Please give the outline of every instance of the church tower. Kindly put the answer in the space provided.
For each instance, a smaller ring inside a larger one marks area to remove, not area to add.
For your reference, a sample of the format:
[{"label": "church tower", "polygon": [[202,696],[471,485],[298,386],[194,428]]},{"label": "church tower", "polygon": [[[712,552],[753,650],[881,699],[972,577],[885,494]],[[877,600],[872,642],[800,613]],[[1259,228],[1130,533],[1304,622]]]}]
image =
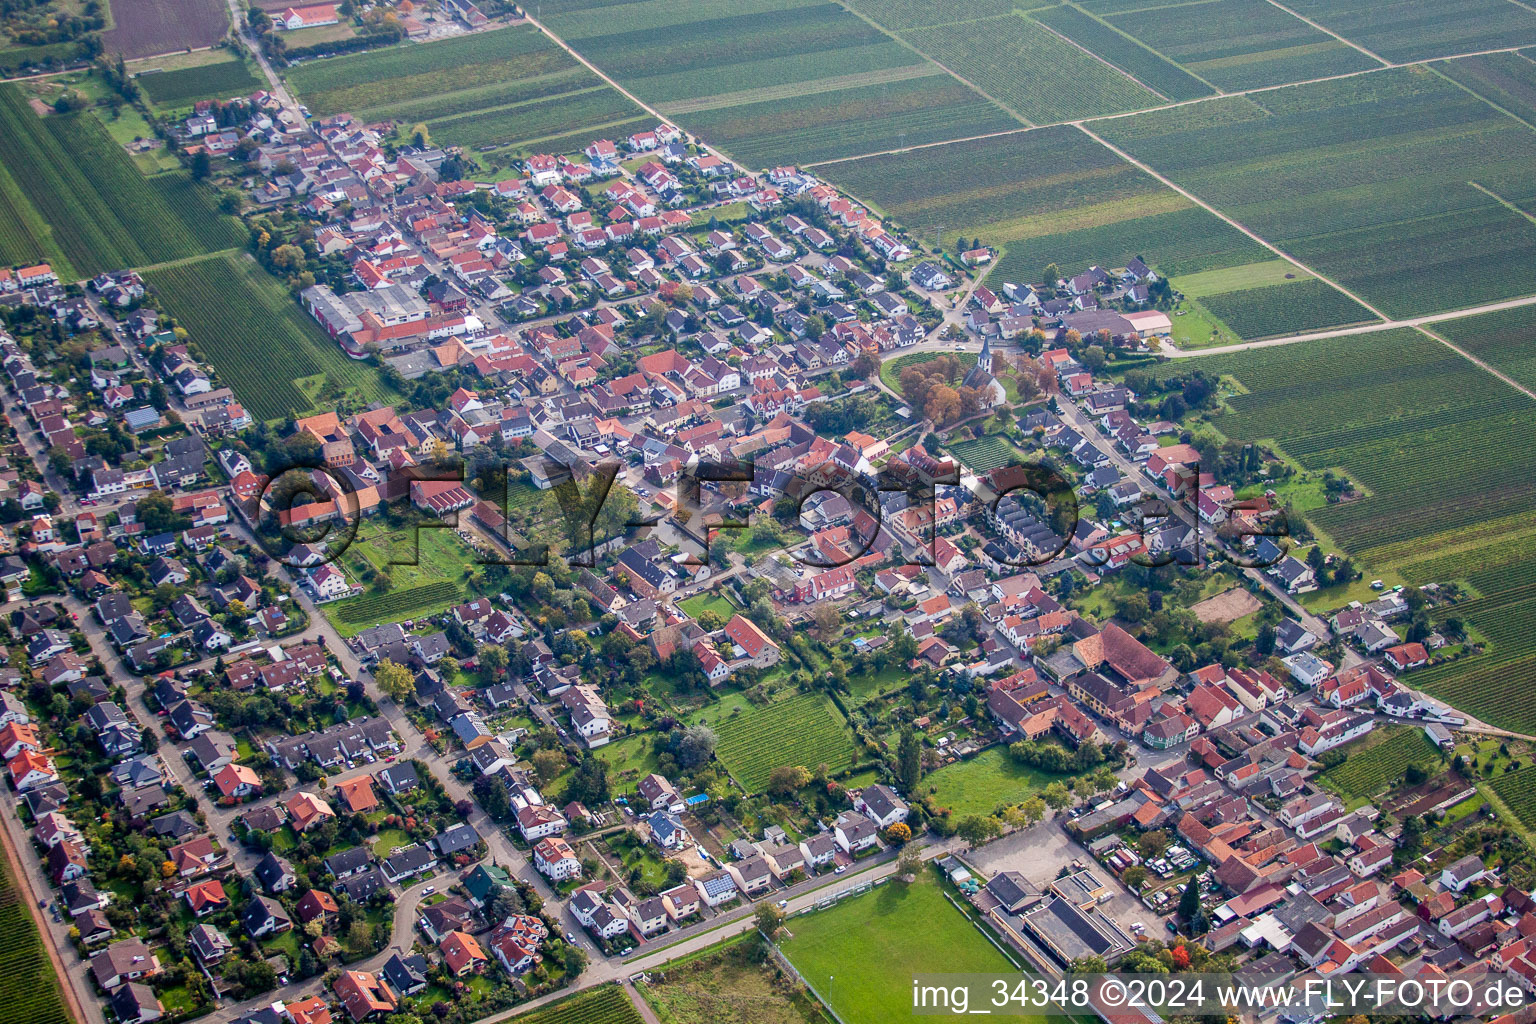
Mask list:
[{"label": "church tower", "polygon": [[990,374],[993,370],[992,354],[990,348],[990,337],[984,337],[983,346],[979,353],[977,365],[978,368]]}]

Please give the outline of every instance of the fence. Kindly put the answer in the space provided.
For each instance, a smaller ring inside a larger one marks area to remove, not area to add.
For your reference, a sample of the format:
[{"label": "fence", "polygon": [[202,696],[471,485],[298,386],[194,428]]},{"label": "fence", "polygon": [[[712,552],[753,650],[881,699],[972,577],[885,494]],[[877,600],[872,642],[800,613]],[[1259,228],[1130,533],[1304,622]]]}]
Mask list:
[{"label": "fence", "polygon": [[840,1016],[830,1002],[822,996],[815,986],[802,976],[776,944],[764,936],[765,943],[771,952],[775,961],[781,969],[806,988],[831,1017],[839,1024],[848,1024]]}]

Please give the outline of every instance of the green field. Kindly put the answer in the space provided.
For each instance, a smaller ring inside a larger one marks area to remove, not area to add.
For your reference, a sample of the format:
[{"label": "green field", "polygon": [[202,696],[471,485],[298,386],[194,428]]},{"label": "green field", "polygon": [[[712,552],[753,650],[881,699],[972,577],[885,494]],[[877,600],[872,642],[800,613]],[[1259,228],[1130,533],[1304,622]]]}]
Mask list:
[{"label": "green field", "polygon": [[812,163],[881,150],[1009,130],[1020,126],[1002,110],[983,100],[963,85],[946,77],[927,77],[886,84],[870,85],[685,114],[684,123],[752,168],[787,163]]},{"label": "green field", "polygon": [[821,0],[654,0],[617,5],[587,0],[552,0],[544,6],[544,22],[582,54],[646,102],[660,104],[794,83],[923,63],[921,58],[837,5]]},{"label": "green field", "polygon": [[160,107],[184,106],[201,99],[227,99],[232,97],[248,95],[264,87],[264,83],[255,76],[242,60],[233,59],[184,69],[140,75],[135,81],[143,90],[150,102]]},{"label": "green field", "polygon": [[69,1024],[71,1017],[65,1006],[58,979],[32,916],[16,884],[9,858],[0,856],[0,980],[0,997],[6,1001],[8,1019],[36,1024]]},{"label": "green field", "polygon": [[1245,441],[1271,440],[1305,470],[1340,469],[1365,489],[1365,496],[1341,504],[1326,504],[1304,514],[1311,526],[1367,567],[1367,577],[1390,575],[1411,584],[1462,580],[1476,596],[1438,611],[1435,619],[1460,618],[1488,641],[1484,653],[1416,671],[1413,684],[1488,722],[1519,731],[1536,731],[1536,706],[1527,698],[1536,678],[1536,529],[1530,515],[1536,500],[1536,424],[1530,400],[1434,340],[1414,331],[1396,331],[1262,349],[1200,361],[1203,368],[1233,377],[1245,389],[1213,423],[1230,438]]},{"label": "green field", "polygon": [[1483,50],[1536,43],[1536,13],[1527,5],[1498,0],[1288,0],[1287,7],[1389,60],[1402,63]]},{"label": "green field", "polygon": [[837,4],[821,0],[659,0],[614,4],[598,0],[550,0],[544,7],[544,22],[597,66],[635,94],[750,166],[815,162],[889,148],[1018,128],[1019,122],[900,43]]},{"label": "green field", "polygon": [[1377,61],[1263,0],[1210,0],[1201,3],[1164,5],[1147,3],[1141,11],[1106,17],[1106,22],[1181,65],[1185,70],[1225,91],[1238,91],[1381,67]]},{"label": "green field", "polygon": [[1379,739],[1374,735],[1357,744],[1341,748],[1349,756],[1345,762],[1320,774],[1319,778],[1327,786],[1348,799],[1369,798],[1402,781],[1407,768],[1414,765],[1429,768],[1441,762],[1439,751],[1417,726],[1404,726],[1384,731],[1386,735]]},{"label": "green field", "polygon": [[1007,14],[1021,5],[1012,0],[968,0],[961,11],[927,0],[848,0],[847,6],[893,30],[899,30],[944,24]]},{"label": "green field", "polygon": [[1056,31],[1127,72],[1144,85],[1171,101],[1181,101],[1212,95],[1213,87],[1109,23],[1074,6],[1062,5],[1030,12],[1030,17]]},{"label": "green field", "polygon": [[[321,404],[301,390],[297,382],[323,381],[322,392],[343,391],[346,401],[362,407],[399,398],[387,387],[375,366],[349,358],[287,295],[282,285],[246,256],[227,256],[195,261],[146,273],[146,282],[159,295],[166,309],[189,331],[191,343],[207,357],[255,420],[271,420],[307,414]],[[324,408],[337,408],[334,395],[323,398]]]},{"label": "green field", "polygon": [[91,275],[103,270],[154,264],[238,245],[245,238],[236,220],[215,214],[204,190],[179,171],[145,178],[96,117],[88,112],[38,118],[16,85],[0,86],[0,136],[6,140],[0,159],[0,265],[49,260],[63,279]]},{"label": "green field", "polygon": [[925,777],[924,785],[934,788],[933,801],[940,807],[949,809],[954,820],[973,815],[984,815],[1021,802],[1038,793],[1058,778],[1070,783],[1072,776],[1057,776],[1014,761],[1005,746],[993,746],[974,756],[944,767]]},{"label": "green field", "polygon": [[323,605],[323,610],[339,632],[348,637],[374,625],[434,615],[477,596],[470,590],[469,577],[478,567],[476,553],[463,544],[452,529],[410,525],[395,531],[379,520],[366,520],[359,525],[355,539],[342,558],[342,564],[355,580],[368,587],[365,577],[370,570],[386,572],[393,584],[389,591],[382,593],[370,590],[362,595]]},{"label": "green field", "polygon": [[882,382],[893,391],[900,392],[900,375],[907,367],[933,362],[941,355],[948,355],[955,360],[963,367],[967,369],[975,365],[977,358],[976,354],[963,352],[945,353],[918,352],[904,354],[882,361],[880,375]]},{"label": "green field", "polygon": [[[948,902],[936,881],[926,871],[911,886],[891,881],[871,893],[847,899],[832,908],[790,918],[780,943],[783,953],[845,1024],[885,1024],[912,1014],[912,976],[927,972],[1016,975],[1019,969],[958,909]],[[928,1019],[958,1021],[964,1017],[939,1015]],[[1011,1019],[1026,1021],[1042,1019],[1020,1016]]]},{"label": "green field", "polygon": [[1433,64],[1433,70],[1443,74],[1528,123],[1536,122],[1536,62],[1518,53],[1493,53]]},{"label": "green field", "polygon": [[1273,439],[1306,469],[1341,467],[1368,489],[1369,497],[1320,509],[1308,516],[1340,545],[1355,554],[1452,530],[1469,528],[1529,509],[1536,462],[1536,423],[1530,415],[1530,399],[1499,382],[1446,347],[1412,330],[1395,331],[1257,350],[1202,361],[1200,366],[1234,376],[1249,392],[1230,399],[1231,412],[1215,421],[1227,436],[1246,440]]},{"label": "green field", "polygon": [[814,771],[824,763],[834,772],[848,767],[856,754],[853,736],[841,715],[824,695],[805,694],[760,707],[750,707],[741,714],[729,717],[713,726],[717,735],[716,756],[749,793],[763,792],[773,769],[786,765],[802,765]]},{"label": "green field", "polygon": [[1405,317],[1536,293],[1536,233],[1530,220],[1509,207],[1536,202],[1536,132],[1427,69],[1400,69],[1095,123],[1094,130],[1286,251],[1394,316]]},{"label": "green field", "polygon": [[1283,259],[1272,259],[1264,262],[1192,274],[1174,278],[1170,282],[1174,288],[1188,296],[1199,298],[1210,295],[1282,285],[1295,280],[1309,278],[1306,274],[1294,265]]},{"label": "green field", "polygon": [[1536,306],[1528,306],[1441,323],[1434,326],[1433,331],[1524,385],[1536,389]]},{"label": "green field", "polygon": [[986,20],[911,31],[905,39],[1034,124],[1044,124],[1161,105],[1165,99],[1123,73],[1027,17],[1011,14]]},{"label": "green field", "polygon": [[706,591],[677,603],[679,608],[690,616],[696,618],[706,611],[713,611],[728,621],[738,610],[723,594]]},{"label": "green field", "polygon": [[989,279],[993,282],[1037,282],[1045,265],[1054,261],[1069,275],[1093,264],[1117,268],[1139,254],[1164,274],[1179,275],[1270,260],[1274,254],[1121,159],[1073,127],[1054,127],[1031,132],[829,165],[821,173],[857,197],[878,207],[930,243],[941,236],[946,245],[961,235],[1005,250]]},{"label": "green field", "polygon": [[1247,339],[1320,330],[1343,325],[1375,321],[1379,319],[1358,303],[1322,281],[1313,279],[1264,287],[1207,295],[1200,300],[1203,306],[1241,337]]},{"label": "green field", "polygon": [[1417,579],[1430,575],[1463,578],[1479,595],[1436,613],[1436,622],[1459,616],[1488,641],[1482,654],[1417,671],[1412,683],[1486,721],[1528,733],[1536,729],[1536,711],[1528,697],[1536,683],[1536,533],[1527,512],[1483,527],[1432,539],[1445,546],[1426,550],[1453,552],[1406,564],[1402,570]]},{"label": "green field", "polygon": [[981,474],[1003,466],[1025,464],[1027,459],[1006,437],[999,435],[987,435],[982,437],[950,444],[948,450],[962,465],[975,474]]},{"label": "green field", "polygon": [[637,986],[663,1024],[830,1024],[830,1019],[818,1002],[796,986],[786,984],[777,966],[760,962],[756,937],[751,934],[727,942],[712,951],[674,961],[648,983]]},{"label": "green field", "polygon": [[1510,810],[1529,831],[1536,831],[1536,766],[1528,766],[1513,772],[1501,775],[1490,781],[1489,784],[1497,796],[1508,806]]},{"label": "green field", "polygon": [[531,26],[523,25],[399,48],[372,51],[303,64],[289,72],[289,81],[315,114],[348,112],[367,120],[393,119],[408,128],[424,123],[434,143],[477,149],[503,148],[522,152],[526,144],[567,136],[577,150],[601,134],[622,135],[614,125],[640,118],[643,112]]},{"label": "green field", "polygon": [[582,992],[517,1017],[519,1024],[643,1024],[644,1020],[624,991],[617,985],[610,984]]}]

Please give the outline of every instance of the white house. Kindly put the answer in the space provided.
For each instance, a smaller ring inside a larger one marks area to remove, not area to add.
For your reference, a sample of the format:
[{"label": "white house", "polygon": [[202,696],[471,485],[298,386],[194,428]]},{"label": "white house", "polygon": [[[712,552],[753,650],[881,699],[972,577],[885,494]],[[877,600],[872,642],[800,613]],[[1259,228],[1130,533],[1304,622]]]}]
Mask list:
[{"label": "white house", "polygon": [[855,808],[870,819],[878,828],[884,829],[906,820],[909,810],[908,805],[890,787],[877,783],[865,788],[855,802]]},{"label": "white house", "polygon": [[552,836],[541,840],[534,847],[534,862],[536,869],[550,879],[557,881],[580,876],[582,870],[581,863],[568,843],[560,836]]}]

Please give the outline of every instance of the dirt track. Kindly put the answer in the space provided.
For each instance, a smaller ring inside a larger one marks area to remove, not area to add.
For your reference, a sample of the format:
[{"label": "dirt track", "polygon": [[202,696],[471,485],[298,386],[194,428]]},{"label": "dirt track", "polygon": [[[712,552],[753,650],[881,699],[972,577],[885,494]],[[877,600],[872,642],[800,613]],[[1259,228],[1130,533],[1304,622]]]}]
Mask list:
[{"label": "dirt track", "polygon": [[1261,609],[1261,602],[1250,592],[1240,587],[1234,587],[1226,591],[1193,605],[1190,609],[1202,623],[1229,623]]}]

